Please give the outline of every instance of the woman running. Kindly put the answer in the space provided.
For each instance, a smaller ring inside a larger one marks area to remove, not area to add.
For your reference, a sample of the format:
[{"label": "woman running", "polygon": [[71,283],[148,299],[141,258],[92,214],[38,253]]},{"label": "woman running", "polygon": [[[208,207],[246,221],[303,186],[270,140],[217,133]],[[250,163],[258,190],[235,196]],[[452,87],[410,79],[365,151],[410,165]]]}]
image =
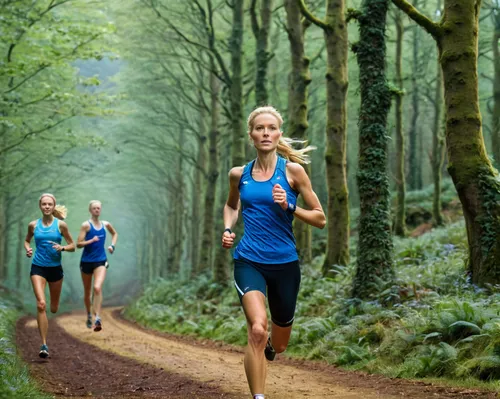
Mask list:
[{"label": "woman running", "polygon": [[[281,128],[283,121],[278,111],[271,106],[256,108],[248,117],[248,132],[250,139],[257,151],[257,158],[245,166],[232,168],[229,174],[230,189],[224,209],[224,221],[225,229],[222,236],[223,248],[232,248],[236,234],[231,231],[236,224],[241,201],[244,226],[244,234],[234,253],[234,273],[235,285],[247,319],[248,342],[244,360],[245,371],[253,399],[264,399],[265,382],[267,373],[265,358],[272,361],[276,354],[284,351],[289,342],[301,277],[292,224],[294,215],[304,222],[319,228],[324,228],[326,221],[322,207],[312,187],[309,178],[301,164],[308,163],[307,152],[314,148],[308,147],[296,151],[291,145],[297,140],[283,138]],[[268,323],[265,302],[267,294],[272,324],[270,337],[268,335]],[[296,207],[298,194],[303,196],[307,209]]]},{"label": "woman running", "polygon": [[[64,274],[61,262],[61,251],[75,252],[75,246],[67,225],[63,220],[67,213],[65,206],[56,205],[56,198],[52,194],[46,193],[39,198],[39,206],[43,216],[39,219],[29,223],[27,235],[25,239],[24,246],[28,258],[32,258],[33,252],[30,243],[34,236],[36,247],[30,274],[34,292],[37,302],[37,323],[42,342],[39,354],[40,358],[48,358],[49,350],[47,345],[48,319],[46,313],[45,287],[48,282],[50,295],[50,311],[55,314],[58,310]],[[67,246],[61,245],[63,236],[66,240]]]},{"label": "woman running", "polygon": [[[105,250],[106,228],[111,234],[112,238],[112,242],[108,249],[111,255],[114,251],[118,236],[117,232],[109,222],[99,220],[102,206],[100,201],[96,200],[91,200],[89,206],[89,211],[91,215],[91,219],[82,224],[77,241],[77,248],[84,248],[80,265],[81,273],[84,289],[84,302],[87,312],[86,326],[91,329],[93,324],[91,309],[91,304],[94,311],[95,317],[94,332],[102,331],[102,321],[100,317],[100,313],[103,299],[102,292],[102,288],[106,275],[106,271],[109,266]],[[93,293],[93,303],[91,303],[91,298],[92,278],[94,278]]]}]

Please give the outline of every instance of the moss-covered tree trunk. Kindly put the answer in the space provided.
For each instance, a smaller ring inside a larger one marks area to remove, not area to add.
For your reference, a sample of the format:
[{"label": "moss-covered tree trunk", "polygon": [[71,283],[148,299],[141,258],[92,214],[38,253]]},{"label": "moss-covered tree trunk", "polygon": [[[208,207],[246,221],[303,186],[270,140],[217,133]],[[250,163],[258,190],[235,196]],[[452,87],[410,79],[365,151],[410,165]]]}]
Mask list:
[{"label": "moss-covered tree trunk", "polygon": [[323,29],[327,53],[326,89],[327,103],[326,147],[325,157],[328,194],[327,231],[327,243],[326,254],[322,269],[324,276],[328,274],[334,265],[347,265],[349,261],[349,203],[347,181],[347,99],[348,77],[347,71],[348,53],[348,38],[347,25],[345,17],[345,0],[327,0],[325,21],[316,18],[307,8],[303,0],[300,0],[301,11],[308,20]]},{"label": "moss-covered tree trunk", "polygon": [[217,187],[217,181],[219,174],[219,155],[217,142],[219,134],[219,107],[218,103],[219,89],[219,84],[214,73],[210,73],[211,107],[210,113],[211,117],[208,146],[209,160],[208,171],[207,188],[204,200],[204,217],[200,263],[198,267],[198,271],[212,270],[213,254],[215,231],[215,202]]},{"label": "moss-covered tree trunk", "polygon": [[481,284],[489,283],[496,284],[500,283],[500,185],[497,179],[499,174],[492,166],[487,155],[482,134],[482,123],[479,108],[477,63],[480,1],[470,0],[445,0],[443,18],[439,23],[435,23],[420,13],[405,0],[393,0],[395,4],[406,12],[413,19],[425,28],[436,39],[443,74],[446,115],[446,143],[448,158],[448,170],[452,178],[462,204],[466,224],[469,248],[469,267],[473,283]]},{"label": "moss-covered tree trunk", "polygon": [[[289,75],[288,106],[288,121],[286,135],[295,138],[303,140],[307,140],[307,130],[308,126],[307,115],[308,106],[307,101],[308,86],[311,81],[309,66],[310,60],[305,56],[304,41],[304,30],[301,21],[302,16],[299,4],[297,0],[284,0],[285,8],[287,16],[287,30],[291,53],[291,71]],[[312,258],[311,227],[297,218],[294,224],[294,228],[299,256],[302,262],[306,263],[310,262]],[[305,207],[302,197],[299,197],[299,206]],[[310,168],[306,166],[306,171],[310,176]]]},{"label": "moss-covered tree trunk", "polygon": [[500,32],[500,14],[499,10],[495,10],[495,17],[494,21],[495,25],[494,29],[492,42],[493,56],[494,70],[493,93],[493,101],[494,99],[492,114],[492,120],[491,143],[492,151],[495,164],[498,168],[500,164],[500,52],[498,46],[499,46]]},{"label": "moss-covered tree trunk", "polygon": [[259,23],[256,11],[257,0],[252,0],[251,7],[251,16],[252,28],[256,41],[256,69],[255,92],[255,98],[256,106],[262,106],[268,104],[268,98],[267,79],[268,67],[270,56],[268,49],[269,45],[269,36],[271,25],[273,0],[261,0],[260,4],[260,25]]},{"label": "moss-covered tree trunk", "polygon": [[434,115],[432,153],[432,169],[434,185],[433,202],[433,226],[439,226],[444,224],[443,220],[441,200],[441,191],[442,171],[444,159],[443,149],[444,150],[442,131],[442,115],[443,93],[443,87],[441,67],[438,60],[437,64],[435,93],[434,98]]},{"label": "moss-covered tree trunk", "polygon": [[398,90],[395,100],[396,140],[396,173],[397,199],[394,229],[394,233],[399,236],[406,236],[406,209],[405,205],[406,189],[405,164],[405,145],[403,125],[403,101],[404,95],[402,65],[404,27],[401,12],[395,12],[396,41],[396,50],[395,83]]},{"label": "moss-covered tree trunk", "polygon": [[243,56],[242,52],[243,40],[244,18],[244,0],[234,0],[233,5],[233,11],[232,32],[230,41],[231,63],[231,69],[232,73],[230,86],[231,106],[232,148],[232,162],[233,166],[240,166],[244,164],[245,160],[244,141],[245,137],[243,126],[243,112],[242,97],[243,85],[242,68]]},{"label": "moss-covered tree trunk", "polygon": [[390,197],[387,170],[387,134],[386,123],[391,104],[391,94],[386,80],[385,65],[386,44],[385,39],[386,18],[389,0],[363,0],[361,13],[354,14],[359,24],[360,40],[352,47],[356,54],[359,67],[361,102],[359,118],[359,163],[357,177],[360,200],[359,239],[356,270],[354,278],[352,296],[360,298],[369,298],[377,294],[383,287],[378,283],[381,279],[386,282],[393,278],[392,259],[392,238],[390,218]]}]

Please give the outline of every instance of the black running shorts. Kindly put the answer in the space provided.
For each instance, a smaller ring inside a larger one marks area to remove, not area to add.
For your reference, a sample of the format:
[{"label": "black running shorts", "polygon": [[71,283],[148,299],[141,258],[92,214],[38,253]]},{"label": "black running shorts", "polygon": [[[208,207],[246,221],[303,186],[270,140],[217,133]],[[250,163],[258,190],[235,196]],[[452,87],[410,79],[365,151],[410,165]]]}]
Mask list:
[{"label": "black running shorts", "polygon": [[55,282],[60,280],[64,277],[64,273],[62,267],[63,266],[58,266],[44,267],[32,264],[31,269],[30,276],[36,275],[40,276],[44,278],[49,282]]},{"label": "black running shorts", "polygon": [[262,292],[265,296],[267,290],[267,295],[272,322],[281,327],[287,327],[293,324],[296,303],[300,285],[301,276],[299,260],[283,264],[263,264],[241,258],[235,259],[234,276],[235,286],[241,301],[244,295],[248,292],[256,290]]},{"label": "black running shorts", "polygon": [[107,260],[102,260],[104,261],[94,262],[81,262],[80,265],[80,271],[86,274],[93,274],[93,272],[97,267],[104,266],[107,268],[109,267]]}]

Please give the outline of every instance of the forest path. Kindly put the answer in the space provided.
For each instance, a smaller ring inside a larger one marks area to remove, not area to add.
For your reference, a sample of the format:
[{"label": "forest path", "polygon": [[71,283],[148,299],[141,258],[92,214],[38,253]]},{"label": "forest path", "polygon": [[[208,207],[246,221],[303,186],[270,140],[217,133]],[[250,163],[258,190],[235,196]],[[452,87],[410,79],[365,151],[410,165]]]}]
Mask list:
[{"label": "forest path", "polygon": [[[122,319],[117,309],[105,309],[103,313],[103,330],[97,334],[85,327],[85,317],[83,313],[74,313],[60,316],[51,321],[48,343],[51,355],[47,361],[37,358],[39,339],[35,320],[25,318],[18,321],[17,336],[18,346],[25,360],[30,364],[32,372],[41,383],[43,389],[57,396],[108,398],[250,398],[243,367],[243,354],[241,349],[206,341],[196,341],[190,338],[176,337],[147,330]],[[323,398],[362,399],[425,398],[496,398],[497,394],[474,390],[440,387],[420,382],[393,379],[356,372],[347,372],[323,363],[298,361],[278,355],[277,361],[269,362],[266,399]]]}]

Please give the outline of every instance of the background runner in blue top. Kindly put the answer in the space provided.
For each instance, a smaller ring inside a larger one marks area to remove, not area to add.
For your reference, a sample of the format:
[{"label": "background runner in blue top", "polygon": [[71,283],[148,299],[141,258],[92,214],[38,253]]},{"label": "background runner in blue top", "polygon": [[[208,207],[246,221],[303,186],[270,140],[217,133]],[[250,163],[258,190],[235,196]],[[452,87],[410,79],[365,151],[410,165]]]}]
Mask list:
[{"label": "background runner in blue top", "polygon": [[84,247],[81,262],[92,262],[107,261],[104,244],[106,239],[106,231],[103,222],[98,230],[95,226],[90,219],[88,222],[89,229],[86,233],[85,237],[85,241],[90,242],[89,244]]},{"label": "background runner in blue top", "polygon": [[[77,248],[84,248],[80,265],[81,274],[84,291],[84,302],[87,313],[86,324],[87,328],[92,328],[93,320],[92,309],[95,316],[94,331],[97,332],[102,330],[102,321],[100,317],[100,312],[103,299],[102,289],[107,272],[108,264],[105,250],[106,230],[111,234],[111,243],[108,247],[108,252],[113,255],[118,235],[116,231],[108,221],[100,221],[102,206],[101,202],[97,200],[92,200],[89,204],[89,211],[91,215],[91,219],[82,224],[77,241]],[[92,295],[93,290],[93,300],[91,300]]]}]

